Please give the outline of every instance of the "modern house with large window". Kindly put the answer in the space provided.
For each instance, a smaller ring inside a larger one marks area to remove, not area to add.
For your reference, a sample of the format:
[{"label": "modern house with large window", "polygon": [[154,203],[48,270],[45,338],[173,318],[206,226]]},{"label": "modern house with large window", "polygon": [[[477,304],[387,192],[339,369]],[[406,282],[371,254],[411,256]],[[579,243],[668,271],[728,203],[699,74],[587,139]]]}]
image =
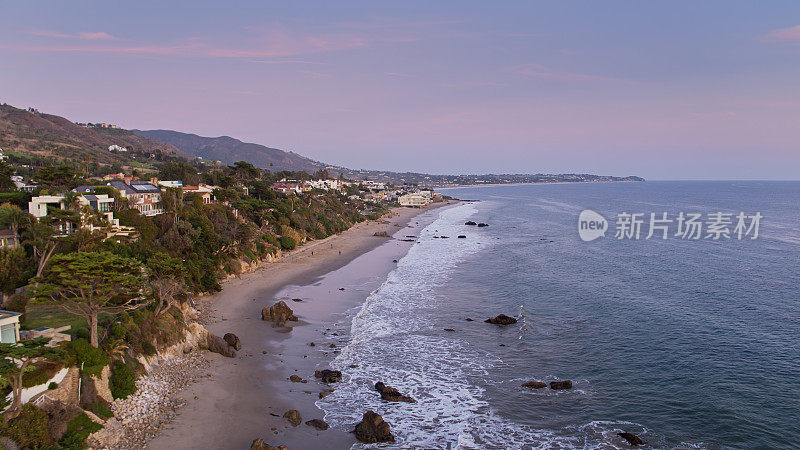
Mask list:
[{"label": "modern house with large window", "polygon": [[137,209],[142,215],[149,216],[159,215],[165,213],[161,204],[161,189],[155,184],[144,181],[135,181],[127,179],[124,181],[111,181],[108,185],[118,190],[122,196],[128,200],[131,207]]},{"label": "modern house with large window", "polygon": [[20,338],[20,328],[19,319],[22,314],[17,312],[2,310],[0,310],[0,343],[7,344],[14,344],[18,342]]}]

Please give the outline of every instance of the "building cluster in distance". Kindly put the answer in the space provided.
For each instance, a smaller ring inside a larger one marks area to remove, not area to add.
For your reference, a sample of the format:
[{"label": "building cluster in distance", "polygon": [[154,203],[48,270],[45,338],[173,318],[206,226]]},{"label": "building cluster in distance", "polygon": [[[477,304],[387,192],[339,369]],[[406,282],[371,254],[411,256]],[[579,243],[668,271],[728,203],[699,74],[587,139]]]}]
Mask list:
[{"label": "building cluster in distance", "polygon": [[[106,230],[108,236],[131,236],[135,233],[132,228],[121,226],[119,221],[114,215],[116,202],[123,201],[144,216],[155,216],[165,213],[161,196],[164,189],[177,189],[184,202],[197,194],[204,204],[221,203],[229,206],[238,218],[238,211],[228,201],[219,201],[214,194],[220,187],[201,183],[194,186],[186,186],[180,181],[151,179],[146,181],[120,173],[103,176],[102,184],[78,186],[69,193],[35,195],[28,202],[28,212],[42,222],[58,212],[75,211],[77,215],[71,220],[47,220],[57,235],[69,235],[82,228],[90,231]],[[410,186],[396,187],[386,183],[371,181],[358,182],[332,178],[326,179],[294,180],[285,178],[272,184],[270,188],[285,195],[297,196],[311,194],[316,190],[325,191],[335,191],[344,194],[350,193],[349,198],[376,204],[422,207],[436,200],[439,195],[429,188],[419,188]],[[18,245],[18,237],[10,230],[0,230],[0,247],[14,247]],[[19,191],[35,192],[39,189],[35,183],[27,182],[21,176],[13,175],[12,180]],[[99,223],[91,219],[98,216],[105,219]],[[247,195],[247,187],[240,184],[239,188]]]}]

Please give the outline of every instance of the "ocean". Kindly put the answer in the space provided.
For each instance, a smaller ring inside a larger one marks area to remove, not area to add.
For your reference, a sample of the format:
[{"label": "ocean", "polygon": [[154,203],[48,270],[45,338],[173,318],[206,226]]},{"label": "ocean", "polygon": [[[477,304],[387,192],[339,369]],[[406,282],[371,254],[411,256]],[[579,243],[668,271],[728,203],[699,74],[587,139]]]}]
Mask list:
[{"label": "ocean", "polygon": [[[390,423],[397,440],[392,448],[631,448],[617,433],[630,431],[654,448],[797,448],[800,438],[800,182],[735,182],[566,183],[562,184],[476,187],[444,190],[444,194],[471,201],[437,211],[439,217],[416,233],[417,241],[376,291],[347,317],[347,344],[330,364],[347,374],[334,393],[317,403],[332,426],[351,427],[365,409],[374,409]],[[578,216],[588,208],[607,220],[605,236],[587,243],[578,236]],[[698,240],[676,237],[678,214],[701,213],[704,228]],[[614,237],[622,213],[643,215],[640,239]],[[372,387],[379,380],[417,399],[416,403],[382,403]],[[715,213],[729,214],[729,237],[705,238]],[[572,379],[572,390],[531,389],[520,386],[527,381],[550,381]],[[660,230],[647,240],[651,212],[671,220],[664,240]],[[518,323],[501,327],[483,321],[501,313],[518,318]],[[745,228],[736,229],[738,213],[745,213]],[[752,216],[761,215],[756,240]],[[465,226],[465,221],[486,222],[488,227]]]}]

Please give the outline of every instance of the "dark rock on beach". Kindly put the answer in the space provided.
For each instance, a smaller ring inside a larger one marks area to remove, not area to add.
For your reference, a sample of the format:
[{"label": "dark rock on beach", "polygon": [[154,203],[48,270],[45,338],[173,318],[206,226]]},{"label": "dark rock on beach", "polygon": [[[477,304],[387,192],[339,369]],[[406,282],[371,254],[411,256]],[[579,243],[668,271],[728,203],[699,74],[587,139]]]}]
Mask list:
[{"label": "dark rock on beach", "polygon": [[291,425],[296,427],[297,426],[302,422],[302,419],[300,413],[296,410],[289,410],[283,414],[283,417],[287,419]]},{"label": "dark rock on beach", "polygon": [[473,321],[473,319],[471,318],[466,318],[465,320],[469,322]]},{"label": "dark rock on beach", "polygon": [[373,236],[380,237],[389,237],[388,233],[385,231],[378,231],[374,233]]},{"label": "dark rock on beach", "polygon": [[473,226],[477,225],[477,223],[473,221],[468,221],[464,223],[466,224],[465,225]]},{"label": "dark rock on beach", "polygon": [[232,347],[237,351],[241,349],[241,345],[240,340],[235,334],[231,333],[226,333],[223,337],[224,341],[231,347]]},{"label": "dark rock on beach", "polygon": [[282,445],[275,447],[265,443],[263,439],[260,438],[253,441],[251,445],[250,450],[289,450],[287,446]]},{"label": "dark rock on beach", "polygon": [[488,319],[484,322],[499,325],[507,325],[516,323],[518,319],[502,314],[501,314],[493,318]]},{"label": "dark rock on beach", "polygon": [[404,395],[394,388],[386,386],[383,382],[377,382],[375,385],[375,389],[380,393],[383,400],[390,401],[396,401],[414,403],[415,401],[412,397]]},{"label": "dark rock on beach", "polygon": [[523,384],[521,386],[535,389],[539,389],[547,387],[547,383],[538,381],[530,381]]},{"label": "dark rock on beach", "polygon": [[391,433],[389,424],[385,422],[380,415],[372,411],[367,411],[363,416],[361,421],[356,427],[354,431],[357,440],[363,443],[394,442],[394,437]]},{"label": "dark rock on beach", "polygon": [[294,315],[292,309],[282,300],[269,307],[264,307],[262,310],[262,320],[272,322],[274,327],[284,326],[287,321],[298,321],[297,317]]},{"label": "dark rock on beach", "polygon": [[458,238],[461,239],[466,239],[466,235],[459,235]]},{"label": "dark rock on beach", "polygon": [[316,428],[318,430],[323,431],[328,429],[329,425],[324,421],[320,419],[313,419],[306,422],[305,421],[306,425]]},{"label": "dark rock on beach", "polygon": [[342,378],[342,373],[339,371],[327,369],[317,370],[314,374],[316,378],[320,378],[323,383],[333,383],[340,382]]},{"label": "dark rock on beach", "polygon": [[303,379],[299,376],[295,374],[294,374],[289,377],[290,381],[295,382],[306,383],[307,381]]},{"label": "dark rock on beach", "polygon": [[205,341],[204,346],[201,346],[209,351],[223,355],[223,356],[232,358],[236,356],[236,350],[231,346],[222,338],[207,332]]},{"label": "dark rock on beach", "polygon": [[626,440],[631,446],[635,446],[644,445],[645,443],[643,440],[636,435],[632,433],[625,432],[621,432],[616,434]]},{"label": "dark rock on beach", "polygon": [[573,385],[573,384],[571,380],[565,380],[561,381],[556,381],[550,382],[550,388],[554,390],[562,390],[571,389]]},{"label": "dark rock on beach", "polygon": [[478,225],[476,226],[481,227],[485,227],[489,226],[488,224],[484,223],[478,223]]},{"label": "dark rock on beach", "polygon": [[301,302],[304,301],[300,298],[293,298],[292,301],[295,302]]}]

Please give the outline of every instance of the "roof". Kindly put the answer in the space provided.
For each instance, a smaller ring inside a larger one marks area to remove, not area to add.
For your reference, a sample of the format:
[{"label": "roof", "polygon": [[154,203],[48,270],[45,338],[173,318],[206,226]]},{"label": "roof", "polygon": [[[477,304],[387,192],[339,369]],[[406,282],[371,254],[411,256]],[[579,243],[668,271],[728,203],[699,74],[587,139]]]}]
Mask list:
[{"label": "roof", "polygon": [[160,192],[160,188],[148,182],[131,182],[130,187],[136,192]]},{"label": "roof", "polygon": [[79,186],[72,190],[79,193],[93,193],[95,188],[95,186],[83,185],[84,186]]},{"label": "roof", "polygon": [[9,238],[14,237],[14,231],[9,228],[7,229],[0,229],[0,238]]},{"label": "roof", "polygon": [[4,319],[17,316],[21,316],[23,314],[22,313],[11,311],[4,310],[0,310],[0,319]]}]

